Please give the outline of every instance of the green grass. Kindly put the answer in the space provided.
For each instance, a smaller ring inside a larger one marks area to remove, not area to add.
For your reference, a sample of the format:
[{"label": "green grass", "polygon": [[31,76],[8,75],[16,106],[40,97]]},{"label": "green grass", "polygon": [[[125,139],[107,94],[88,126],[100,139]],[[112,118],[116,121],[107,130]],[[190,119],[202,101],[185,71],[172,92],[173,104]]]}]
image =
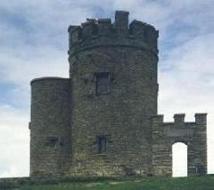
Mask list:
[{"label": "green grass", "polygon": [[130,179],[114,181],[108,180],[93,182],[79,182],[63,183],[51,185],[39,185],[23,186],[18,190],[214,190],[214,176],[210,175],[202,177],[175,178],[146,178]]}]

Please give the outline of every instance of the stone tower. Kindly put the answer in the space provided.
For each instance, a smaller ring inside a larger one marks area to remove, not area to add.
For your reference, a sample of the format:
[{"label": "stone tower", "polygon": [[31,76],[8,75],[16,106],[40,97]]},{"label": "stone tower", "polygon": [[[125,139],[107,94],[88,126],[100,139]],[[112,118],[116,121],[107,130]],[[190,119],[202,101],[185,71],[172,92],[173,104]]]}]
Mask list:
[{"label": "stone tower", "polygon": [[135,20],[129,24],[128,17],[129,13],[125,11],[116,11],[114,24],[110,19],[89,19],[80,26],[69,26],[69,51],[70,75],[68,79],[52,77],[35,79],[31,82],[32,90],[31,120],[30,124],[31,136],[31,176],[38,176],[51,175],[58,176],[62,175],[75,176],[111,176],[134,175],[171,175],[171,147],[174,142],[185,142],[189,147],[188,159],[189,163],[188,167],[189,175],[194,175],[199,165],[201,173],[206,173],[206,114],[196,114],[196,122],[184,123],[184,115],[180,114],[175,115],[175,123],[164,123],[162,115],[157,115],[157,99],[158,89],[157,74],[158,52],[157,45],[158,31],[151,25]]}]

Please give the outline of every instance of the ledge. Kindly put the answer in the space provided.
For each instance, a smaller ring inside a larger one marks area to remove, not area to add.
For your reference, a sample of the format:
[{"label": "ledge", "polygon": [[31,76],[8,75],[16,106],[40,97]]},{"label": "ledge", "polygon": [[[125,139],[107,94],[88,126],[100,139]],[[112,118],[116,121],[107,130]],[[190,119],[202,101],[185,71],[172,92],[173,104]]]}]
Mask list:
[{"label": "ledge", "polygon": [[31,80],[30,84],[31,82],[31,84],[35,82],[49,80],[71,80],[69,78],[55,77],[38,77],[40,78],[36,78],[32,80]]}]

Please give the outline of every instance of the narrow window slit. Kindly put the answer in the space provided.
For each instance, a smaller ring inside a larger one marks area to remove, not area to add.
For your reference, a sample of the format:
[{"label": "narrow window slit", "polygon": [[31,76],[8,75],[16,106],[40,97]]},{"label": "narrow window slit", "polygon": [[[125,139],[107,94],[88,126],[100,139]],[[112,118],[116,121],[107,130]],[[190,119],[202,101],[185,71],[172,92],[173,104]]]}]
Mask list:
[{"label": "narrow window slit", "polygon": [[98,136],[97,139],[97,152],[100,153],[105,153],[106,151],[107,145],[107,141],[106,136]]}]

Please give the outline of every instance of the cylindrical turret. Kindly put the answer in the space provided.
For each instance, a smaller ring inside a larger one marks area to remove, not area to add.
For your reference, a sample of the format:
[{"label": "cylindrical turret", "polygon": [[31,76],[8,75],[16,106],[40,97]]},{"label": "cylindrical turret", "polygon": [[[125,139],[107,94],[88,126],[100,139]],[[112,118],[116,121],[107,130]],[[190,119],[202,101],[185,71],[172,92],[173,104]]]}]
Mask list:
[{"label": "cylindrical turret", "polygon": [[31,176],[52,175],[62,175],[66,171],[67,167],[65,163],[67,164],[71,158],[71,143],[70,136],[71,138],[70,109],[70,80],[68,79],[52,77],[41,78],[35,79],[31,82],[32,93],[31,102],[31,120],[30,124],[31,138],[31,151],[30,170]]},{"label": "cylindrical turret", "polygon": [[[116,13],[115,23],[109,26],[111,22],[102,22],[102,33],[99,29],[97,33],[83,38],[81,33],[82,27],[77,30],[70,30],[70,38],[75,39],[73,36],[78,36],[78,41],[70,42],[69,56],[72,85],[72,98],[74,103],[73,107],[72,124],[73,160],[73,165],[70,172],[74,175],[130,175],[135,174],[146,175],[150,173],[151,157],[151,126],[150,117],[157,114],[157,93],[158,89],[157,78],[157,68],[158,56],[157,43],[158,33],[153,26],[144,23],[134,22],[128,28],[128,12],[118,11]],[[142,33],[136,33],[136,28]],[[99,26],[100,22],[95,23]]]}]

